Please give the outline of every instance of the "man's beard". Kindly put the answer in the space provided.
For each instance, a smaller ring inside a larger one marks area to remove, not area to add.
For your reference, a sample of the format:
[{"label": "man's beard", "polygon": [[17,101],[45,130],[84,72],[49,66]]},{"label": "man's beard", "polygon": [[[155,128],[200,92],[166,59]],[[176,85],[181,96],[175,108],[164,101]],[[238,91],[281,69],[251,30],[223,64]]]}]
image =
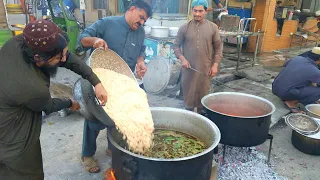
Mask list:
[{"label": "man's beard", "polygon": [[57,73],[58,67],[60,66],[43,66],[39,68],[41,69],[41,71],[47,76],[51,77],[55,77]]}]

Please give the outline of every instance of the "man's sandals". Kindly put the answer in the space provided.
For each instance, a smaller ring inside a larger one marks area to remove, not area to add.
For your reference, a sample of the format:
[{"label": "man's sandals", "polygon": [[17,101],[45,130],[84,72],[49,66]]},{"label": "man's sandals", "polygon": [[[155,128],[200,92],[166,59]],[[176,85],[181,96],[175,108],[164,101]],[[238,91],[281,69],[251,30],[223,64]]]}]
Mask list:
[{"label": "man's sandals", "polygon": [[84,157],[81,157],[81,161],[87,172],[88,171],[90,173],[98,173],[100,172],[100,168],[96,160],[92,157],[87,157],[84,161]]},{"label": "man's sandals", "polygon": [[307,113],[300,108],[298,107],[290,107],[285,103],[283,104],[287,107],[286,108],[290,110],[290,113],[298,113],[305,114]]},{"label": "man's sandals", "polygon": [[[96,160],[92,157],[87,157],[85,161],[83,156],[82,158],[81,156],[81,161],[87,172],[88,171],[90,173],[98,173],[100,172],[100,168]],[[107,149],[106,151],[106,155],[111,156],[112,154],[111,150]]]}]

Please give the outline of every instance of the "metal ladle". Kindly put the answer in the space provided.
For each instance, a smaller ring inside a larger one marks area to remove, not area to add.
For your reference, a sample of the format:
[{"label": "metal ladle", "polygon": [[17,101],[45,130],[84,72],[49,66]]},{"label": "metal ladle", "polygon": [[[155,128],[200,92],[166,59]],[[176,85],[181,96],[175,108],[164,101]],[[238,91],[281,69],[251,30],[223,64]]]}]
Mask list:
[{"label": "metal ladle", "polygon": [[213,79],[208,75],[195,69],[190,66],[189,69],[190,69],[202,75],[207,77],[223,86],[236,91],[242,90],[243,89],[238,89],[230,87],[231,86],[226,85],[220,81],[215,79]]}]

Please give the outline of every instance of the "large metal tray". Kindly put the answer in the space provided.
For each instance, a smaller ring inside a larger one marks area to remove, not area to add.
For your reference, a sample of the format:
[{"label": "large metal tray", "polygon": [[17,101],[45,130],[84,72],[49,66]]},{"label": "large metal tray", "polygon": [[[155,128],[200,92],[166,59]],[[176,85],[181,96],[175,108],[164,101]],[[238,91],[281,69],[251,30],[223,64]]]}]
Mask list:
[{"label": "large metal tray", "polygon": [[131,70],[127,64],[118,54],[113,51],[109,49],[105,50],[99,48],[94,50],[89,58],[89,66],[92,68],[102,68],[114,71],[121,74],[125,75],[135,80],[137,80],[136,79],[133,72]]}]

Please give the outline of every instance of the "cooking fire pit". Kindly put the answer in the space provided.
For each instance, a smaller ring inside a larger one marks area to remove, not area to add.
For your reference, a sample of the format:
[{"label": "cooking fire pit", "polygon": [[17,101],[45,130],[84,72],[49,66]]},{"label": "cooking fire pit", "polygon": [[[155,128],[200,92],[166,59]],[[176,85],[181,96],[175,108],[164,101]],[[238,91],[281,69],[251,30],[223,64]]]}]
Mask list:
[{"label": "cooking fire pit", "polygon": [[204,107],[203,115],[213,121],[219,128],[221,132],[221,143],[224,144],[224,153],[226,145],[240,147],[248,147],[255,146],[259,145],[263,143],[268,139],[270,139],[270,143],[268,161],[269,162],[272,145],[273,135],[268,134],[271,121],[271,116],[274,112],[276,108],[271,102],[267,100],[260,97],[243,93],[229,92],[222,92],[210,94],[202,98],[201,102]]},{"label": "cooking fire pit", "polygon": [[191,135],[198,138],[204,142],[209,148],[201,153],[189,157],[170,159],[163,159],[151,158],[136,154],[129,151],[119,145],[122,139],[122,137],[115,128],[108,132],[108,140],[110,141],[109,145],[111,146],[112,154],[112,167],[116,180],[209,180],[211,173],[213,157],[213,151],[220,141],[220,132],[217,126],[207,118],[195,113],[189,111],[173,108],[157,107],[155,108],[151,108],[155,128],[178,131]]}]

